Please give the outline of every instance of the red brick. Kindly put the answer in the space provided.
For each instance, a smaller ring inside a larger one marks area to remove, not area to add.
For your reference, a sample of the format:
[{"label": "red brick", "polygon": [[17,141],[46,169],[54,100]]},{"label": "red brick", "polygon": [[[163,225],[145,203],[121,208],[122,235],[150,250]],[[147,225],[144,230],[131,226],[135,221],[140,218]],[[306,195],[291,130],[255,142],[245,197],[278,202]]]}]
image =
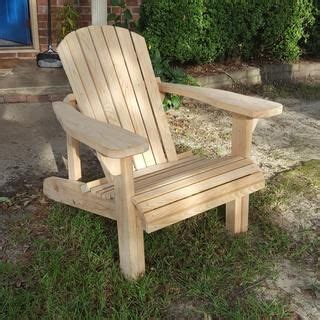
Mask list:
[{"label": "red brick", "polygon": [[16,53],[12,53],[0,52],[0,59],[9,59],[16,58],[17,56],[17,54]]},{"label": "red brick", "polygon": [[[48,0],[37,0],[38,21],[40,49],[41,52],[47,49],[47,8]],[[91,24],[91,0],[80,0],[80,5],[78,8],[80,12],[80,16],[79,27],[87,26]],[[57,15],[58,10],[66,3],[71,0],[52,0],[52,26],[53,28],[52,41],[55,47],[56,46],[57,38],[57,33],[56,29],[58,24]],[[135,20],[138,19],[139,13],[139,8],[143,0],[126,0],[128,6],[132,11]],[[25,59],[28,58],[34,58],[35,55],[11,54],[0,53],[0,59],[17,57]],[[119,8],[108,5],[108,12],[114,12],[119,13]],[[108,1],[109,4],[112,1]]]},{"label": "red brick", "polygon": [[7,103],[19,103],[26,102],[27,100],[27,96],[25,95],[7,95],[5,96],[4,97],[4,102]]},{"label": "red brick", "polygon": [[30,95],[28,96],[27,97],[27,102],[45,102],[49,101],[49,99],[48,95]]},{"label": "red brick", "polygon": [[52,102],[57,101],[63,101],[66,95],[67,94],[56,94],[54,95],[49,95],[48,97],[48,101]]}]

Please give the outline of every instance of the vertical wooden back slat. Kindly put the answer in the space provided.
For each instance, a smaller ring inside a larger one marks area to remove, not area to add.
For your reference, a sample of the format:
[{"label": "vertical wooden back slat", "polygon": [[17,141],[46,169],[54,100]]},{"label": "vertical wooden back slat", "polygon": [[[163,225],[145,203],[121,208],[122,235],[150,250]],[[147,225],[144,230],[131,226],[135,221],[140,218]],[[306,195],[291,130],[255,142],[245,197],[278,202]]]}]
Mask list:
[{"label": "vertical wooden back slat", "polygon": [[[103,48],[95,47],[90,34],[88,28],[82,28],[76,32],[79,40],[80,45],[86,58],[87,64],[90,71],[96,88],[99,96],[105,113],[107,117],[108,122],[115,125],[120,125],[124,128],[130,131],[135,132],[134,128],[132,124],[131,119],[126,106],[120,103],[116,105],[116,109],[110,92],[111,88],[106,80],[104,73],[102,69],[101,62],[97,54]],[[145,168],[146,164],[144,160],[143,155],[136,155],[134,158],[134,164],[137,169]]]},{"label": "vertical wooden back slat", "polygon": [[[96,88],[93,79],[89,70],[87,64],[85,57],[83,54],[82,50],[77,38],[76,32],[72,32],[66,39],[72,57],[75,65],[81,78],[86,93],[92,109],[96,119],[100,121],[106,121],[107,119],[105,114]],[[80,105],[83,102],[79,101],[79,102]]]},{"label": "vertical wooden back slat", "polygon": [[[161,97],[151,63],[146,44],[143,37],[130,32],[126,29],[109,26],[91,26],[71,33],[63,40],[58,49],[73,91],[76,97],[80,111],[90,117],[117,125],[147,138],[150,144],[150,150],[134,157],[134,163],[136,170],[152,165],[177,160],[177,157],[165,114],[162,108]],[[101,155],[97,155],[103,167],[113,166],[111,162]]]},{"label": "vertical wooden back slat", "polygon": [[115,28],[118,38],[124,59],[126,63],[127,68],[135,93],[140,108],[140,112],[146,128],[150,143],[152,147],[155,158],[157,163],[163,163],[167,161],[162,146],[161,140],[153,114],[146,88],[141,72],[135,51],[132,42],[131,38],[130,33],[127,29],[121,28]]},{"label": "vertical wooden back slat", "polygon": [[86,94],[86,91],[82,82],[81,78],[75,65],[68,46],[66,40],[59,45],[58,50],[60,57],[64,62],[69,62],[64,64],[64,69],[68,77],[72,90],[75,95],[78,102],[78,107],[81,112],[85,115],[89,117],[94,118],[95,117],[89,100]]},{"label": "vertical wooden back slat", "polygon": [[[101,102],[102,108],[106,116],[107,122],[116,125],[120,125],[120,123],[117,112],[113,103],[111,95],[105,78],[94,46],[88,28],[83,28],[76,31],[77,37],[91,75],[92,80],[97,92],[97,94]],[[127,117],[121,125],[126,126],[133,131],[132,125],[129,117]],[[99,105],[93,107],[99,108]],[[83,77],[86,75],[82,75]]]},{"label": "vertical wooden back slat", "polygon": [[[120,76],[117,75],[104,35],[103,36],[102,27],[92,26],[89,29],[98,57],[112,97],[115,105],[117,108],[121,124],[126,129],[135,132],[140,135],[147,138],[147,136],[141,117],[136,116],[129,111],[135,106],[139,113],[139,111],[133,90],[131,92],[126,90],[127,95],[124,95],[119,82]],[[146,152],[143,155],[145,162],[145,166],[155,165],[154,157],[151,149]],[[126,119],[122,119],[124,116],[132,121],[132,125],[128,126]],[[138,170],[142,166],[137,166]]]},{"label": "vertical wooden back slat", "polygon": [[169,161],[173,161],[177,160],[177,155],[168,124],[165,113],[163,109],[161,96],[158,87],[157,79],[156,79],[149,54],[145,40],[143,37],[135,33],[131,32],[133,42],[140,66],[144,79],[154,114],[162,140],[163,145],[168,159]]},{"label": "vertical wooden back slat", "polygon": [[[139,106],[136,97],[134,89],[129,76],[127,68],[120,46],[114,27],[108,26],[103,26],[103,31],[110,55],[112,64],[114,67],[116,75],[118,79],[120,91],[117,92],[123,94],[123,95],[133,122],[135,124],[136,132],[144,136],[144,137],[148,137],[140,112]],[[150,151],[153,153],[148,152],[144,154],[145,159],[148,166],[156,163],[154,155],[153,144]]]}]

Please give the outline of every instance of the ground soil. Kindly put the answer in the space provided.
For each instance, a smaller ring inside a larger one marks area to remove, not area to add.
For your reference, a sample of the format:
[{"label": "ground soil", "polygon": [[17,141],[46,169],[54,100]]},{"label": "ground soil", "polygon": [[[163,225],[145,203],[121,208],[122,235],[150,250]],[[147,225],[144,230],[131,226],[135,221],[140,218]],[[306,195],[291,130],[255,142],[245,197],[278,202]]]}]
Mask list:
[{"label": "ground soil", "polygon": [[[8,229],[25,222],[28,217],[36,217],[32,223],[32,230],[38,234],[45,234],[45,230],[37,222],[48,213],[48,207],[41,193],[41,183],[43,178],[50,175],[66,176],[66,162],[65,137],[52,112],[51,104],[22,104],[0,105],[1,124],[0,183],[0,196],[9,196],[11,203],[0,203],[0,258],[15,261],[27,257],[29,248],[29,242],[18,248],[11,244]],[[284,113],[280,116],[259,121],[253,139],[253,157],[266,173],[267,177],[271,177],[280,172],[289,169],[303,161],[320,158],[320,100],[314,101],[288,98],[277,100],[284,104]],[[180,109],[168,111],[168,115],[174,138],[180,151],[191,149],[210,157],[222,156],[230,152],[231,119],[228,115],[209,106],[186,100]],[[302,261],[299,266],[288,261],[279,261],[277,265],[278,277],[268,279],[261,294],[268,299],[280,294],[290,298],[291,304],[297,315],[304,319],[320,319],[320,300],[318,295],[310,294],[310,287],[319,285],[319,271]],[[291,232],[296,227],[313,227],[316,236],[319,231],[319,197],[314,199],[297,198],[282,213],[282,218],[287,222],[282,224]],[[102,173],[90,150],[84,149],[83,153],[88,162],[88,176],[94,177]],[[311,218],[316,222],[310,225]]]},{"label": "ground soil", "polygon": [[[311,159],[320,159],[320,101],[308,101],[300,99],[286,98],[279,98],[278,101],[284,104],[283,114],[273,118],[260,120],[254,133],[253,142],[253,157],[266,173],[267,177],[271,177]],[[175,141],[181,150],[192,149],[204,154],[209,157],[223,156],[230,152],[231,120],[227,113],[222,112],[207,105],[185,100],[180,110],[169,110],[169,117]],[[276,262],[277,277],[268,279],[260,293],[266,298],[272,298],[279,296],[289,299],[291,306],[298,318],[315,320],[320,318],[320,286],[320,270],[308,261],[303,261],[298,265],[286,260]],[[292,194],[289,200],[289,205],[284,206],[277,213],[277,223],[291,232],[296,233],[300,230],[310,230],[315,238],[320,236],[320,191],[314,197],[310,198],[302,194],[296,195]]]}]

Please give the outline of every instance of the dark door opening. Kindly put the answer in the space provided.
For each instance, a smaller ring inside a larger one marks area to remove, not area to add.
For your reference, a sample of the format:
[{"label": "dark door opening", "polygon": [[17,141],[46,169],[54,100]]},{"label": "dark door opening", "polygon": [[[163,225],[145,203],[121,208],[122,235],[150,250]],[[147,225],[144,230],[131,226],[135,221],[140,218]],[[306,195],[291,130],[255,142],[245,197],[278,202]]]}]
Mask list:
[{"label": "dark door opening", "polygon": [[32,45],[32,43],[30,17],[29,4],[29,0],[0,0],[0,47],[21,46],[28,46]]}]

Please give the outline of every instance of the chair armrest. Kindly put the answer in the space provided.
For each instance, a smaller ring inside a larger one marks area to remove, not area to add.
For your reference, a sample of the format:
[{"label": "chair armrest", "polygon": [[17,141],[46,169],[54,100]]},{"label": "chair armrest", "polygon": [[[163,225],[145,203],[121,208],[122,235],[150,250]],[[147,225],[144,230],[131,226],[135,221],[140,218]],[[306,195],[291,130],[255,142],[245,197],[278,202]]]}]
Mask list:
[{"label": "chair armrest", "polygon": [[53,107],[54,111],[58,119],[66,133],[81,142],[89,146],[105,156],[112,158],[124,158],[145,152],[150,147],[146,139],[120,127],[109,124],[87,117],[75,110],[75,108],[64,102],[54,102]]},{"label": "chair armrest", "polygon": [[175,94],[191,98],[208,104],[226,111],[250,118],[264,118],[274,116],[282,113],[282,105],[279,103],[269,101],[264,99],[247,96],[235,93],[229,91],[185,85],[161,82],[159,85],[159,92]]}]

